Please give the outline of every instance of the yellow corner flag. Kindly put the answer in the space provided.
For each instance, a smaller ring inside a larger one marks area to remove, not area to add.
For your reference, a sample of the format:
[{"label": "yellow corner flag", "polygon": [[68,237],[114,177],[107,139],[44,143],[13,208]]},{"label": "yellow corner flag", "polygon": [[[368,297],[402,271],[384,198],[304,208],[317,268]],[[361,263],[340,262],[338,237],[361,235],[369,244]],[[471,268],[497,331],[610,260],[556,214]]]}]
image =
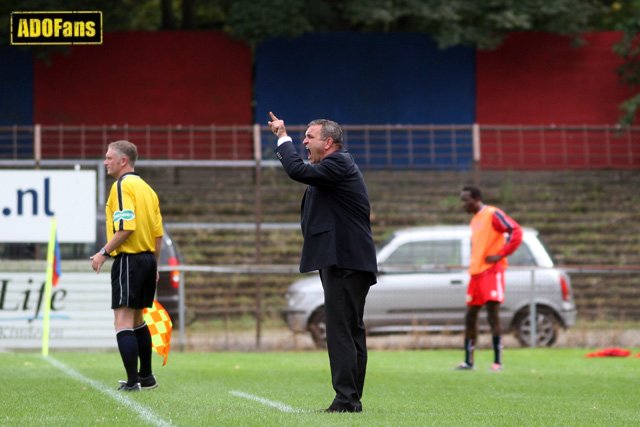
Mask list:
[{"label": "yellow corner flag", "polygon": [[164,367],[166,365],[170,349],[170,345],[172,330],[172,322],[169,315],[162,305],[155,299],[151,308],[145,308],[143,311],[143,316],[151,335],[153,349],[164,358],[163,365]]},{"label": "yellow corner flag", "polygon": [[59,253],[59,248],[57,240],[57,222],[55,218],[52,218],[51,222],[47,256],[47,262],[45,286],[43,310],[42,331],[42,356],[48,356],[49,348],[50,314],[52,287],[53,283],[57,284],[57,282],[60,272],[59,268],[60,264]]}]

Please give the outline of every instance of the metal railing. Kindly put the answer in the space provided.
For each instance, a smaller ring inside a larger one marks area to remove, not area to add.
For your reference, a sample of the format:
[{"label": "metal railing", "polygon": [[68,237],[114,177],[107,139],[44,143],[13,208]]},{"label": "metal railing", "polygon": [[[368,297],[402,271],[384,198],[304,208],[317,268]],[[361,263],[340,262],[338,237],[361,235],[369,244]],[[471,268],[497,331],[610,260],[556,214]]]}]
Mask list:
[{"label": "metal railing", "polygon": [[[298,264],[283,264],[279,265],[261,264],[238,264],[236,265],[185,265],[170,267],[159,267],[160,271],[176,270],[186,273],[201,273],[209,275],[240,275],[253,277],[255,281],[254,293],[255,303],[255,308],[247,311],[253,315],[255,322],[255,348],[260,349],[263,336],[262,320],[265,316],[267,311],[262,303],[263,291],[260,278],[275,274],[291,275],[292,279],[299,276]],[[544,299],[540,299],[538,294],[539,290],[536,278],[536,271],[546,270],[538,266],[510,266],[510,270],[530,271],[530,304],[528,309],[529,327],[529,346],[534,349],[537,345],[537,328],[538,323],[537,312],[539,303],[544,305]],[[614,275],[627,274],[637,274],[640,270],[639,266],[591,265],[558,265],[550,268],[555,269],[560,269],[572,274],[596,274],[609,277]],[[180,300],[179,309],[179,344],[184,346],[185,340],[184,332],[185,328],[184,320],[188,317],[186,313],[186,294],[189,290],[184,287],[186,274],[181,274]],[[432,266],[411,268],[410,266],[402,266],[403,274],[412,273],[439,273],[455,271],[465,271],[467,266]],[[461,311],[461,320],[465,314]],[[575,287],[571,292],[575,294]]]},{"label": "metal railing", "polygon": [[[344,125],[344,140],[360,166],[366,168],[418,168],[436,170],[468,170],[475,166],[485,169],[573,169],[640,168],[640,126],[622,128],[614,126],[511,126],[474,124],[470,125]],[[0,127],[0,161],[30,160],[36,163],[47,160],[75,159],[80,160],[102,159],[109,142],[119,139],[129,139],[137,143],[142,159],[153,161],[167,160],[180,161],[220,161],[225,162],[274,160],[273,149],[275,139],[267,127],[255,124],[239,126],[182,126],[141,126],[117,125],[87,126],[45,125]],[[294,140],[302,141],[306,125],[287,126]]]},{"label": "metal railing", "polygon": [[482,148],[480,162],[484,169],[502,169],[509,164],[515,169],[590,169],[613,168],[640,168],[640,127],[596,126],[492,126],[481,126]]},{"label": "metal railing", "polygon": [[[265,295],[267,300],[282,299],[283,292],[282,281],[277,282],[277,275],[285,274],[293,279],[298,266],[274,264],[267,267],[263,267],[268,262],[266,255],[261,259],[260,248],[268,245],[260,242],[258,238],[263,230],[279,229],[284,230],[298,230],[298,223],[279,223],[263,222],[258,213],[261,209],[256,200],[255,211],[256,222],[251,222],[251,215],[243,217],[250,222],[235,223],[205,223],[181,222],[167,225],[171,230],[184,229],[221,230],[225,229],[242,230],[255,230],[256,239],[254,244],[250,242],[246,244],[256,251],[246,256],[242,262],[253,262],[253,265],[182,266],[189,280],[198,275],[206,276],[207,281],[213,278],[236,278],[240,276],[243,282],[242,289],[234,289],[223,284],[219,289],[224,298],[235,298],[244,300],[231,308],[207,299],[207,308],[217,308],[216,314],[211,310],[206,314],[212,316],[227,316],[232,317],[239,314],[257,315],[256,321],[267,315],[272,315],[277,308],[273,303],[260,303],[256,306],[254,301],[260,301],[262,297],[257,295]],[[589,319],[597,319],[600,313],[605,320],[609,318],[636,321],[640,318],[640,309],[629,304],[635,299],[637,285],[621,284],[616,291],[607,280],[615,275],[630,274],[621,272],[610,266],[591,266],[591,271],[585,266],[576,266],[570,272],[581,276],[601,274],[586,284],[584,289],[591,294],[599,292],[616,295],[616,300],[612,302],[608,296],[583,297],[583,301],[590,306],[580,310],[584,313],[591,313]],[[89,167],[96,167],[98,171],[98,210],[102,210],[105,199],[105,174],[100,160],[77,160],[69,159],[63,160],[43,159],[42,166],[73,167],[76,163]],[[147,162],[157,165],[164,164],[168,166],[175,165],[182,162],[159,160],[152,160]],[[260,194],[261,187],[255,175],[250,177],[256,188],[256,192]],[[195,290],[187,285],[186,292]],[[303,132],[304,128],[300,127],[295,132]],[[184,161],[186,165],[198,162]],[[296,197],[296,206],[300,203]],[[633,275],[637,278],[637,269]],[[8,161],[13,164],[18,161]],[[179,330],[184,331],[184,325]],[[218,162],[210,159],[211,163]],[[260,285],[262,290],[257,290]]]}]

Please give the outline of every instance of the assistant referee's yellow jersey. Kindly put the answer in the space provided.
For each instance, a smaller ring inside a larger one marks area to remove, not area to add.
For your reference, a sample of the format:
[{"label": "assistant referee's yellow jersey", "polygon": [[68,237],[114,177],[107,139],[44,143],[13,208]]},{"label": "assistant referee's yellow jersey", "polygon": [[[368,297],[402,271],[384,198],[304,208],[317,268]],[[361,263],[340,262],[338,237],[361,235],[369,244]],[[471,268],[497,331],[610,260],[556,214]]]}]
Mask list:
[{"label": "assistant referee's yellow jersey", "polygon": [[163,236],[163,226],[158,197],[154,190],[138,175],[134,173],[126,173],[112,185],[106,205],[106,227],[107,241],[111,240],[117,230],[132,230],[133,232],[124,243],[109,254],[114,257],[120,253],[128,253],[155,252],[155,238]]}]

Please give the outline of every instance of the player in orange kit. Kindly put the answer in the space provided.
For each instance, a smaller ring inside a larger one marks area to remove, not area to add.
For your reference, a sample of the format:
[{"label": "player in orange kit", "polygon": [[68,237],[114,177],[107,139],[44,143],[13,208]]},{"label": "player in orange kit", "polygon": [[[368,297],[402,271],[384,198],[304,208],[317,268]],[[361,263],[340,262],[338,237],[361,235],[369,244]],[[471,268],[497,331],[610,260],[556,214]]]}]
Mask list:
[{"label": "player in orange kit", "polygon": [[508,216],[500,209],[482,203],[482,195],[479,188],[472,186],[465,186],[461,193],[462,208],[467,212],[474,215],[471,221],[471,257],[469,270],[470,278],[467,290],[467,310],[465,318],[465,361],[455,369],[466,370],[474,369],[474,348],[477,337],[477,321],[480,308],[487,305],[488,319],[491,329],[494,354],[494,362],[491,369],[495,371],[502,371],[502,348],[499,315],[500,304],[504,302],[504,293],[505,287],[504,274],[508,264],[506,257],[515,252],[522,240],[522,230],[518,223]]}]

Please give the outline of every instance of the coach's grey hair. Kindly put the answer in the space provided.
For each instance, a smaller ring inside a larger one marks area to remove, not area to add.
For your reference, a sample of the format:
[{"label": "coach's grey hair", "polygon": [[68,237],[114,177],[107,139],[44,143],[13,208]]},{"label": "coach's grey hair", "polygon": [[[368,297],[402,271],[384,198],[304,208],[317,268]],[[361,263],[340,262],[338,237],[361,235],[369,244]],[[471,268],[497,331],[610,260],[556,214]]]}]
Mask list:
[{"label": "coach's grey hair", "polygon": [[111,143],[107,147],[116,151],[121,155],[126,156],[129,160],[129,162],[132,167],[134,166],[138,156],[137,149],[136,145],[129,141],[123,140],[119,140]]},{"label": "coach's grey hair", "polygon": [[331,137],[336,145],[341,148],[343,144],[343,131],[340,125],[333,121],[325,119],[317,119],[310,122],[307,127],[314,125],[321,125],[321,137],[324,139]]}]

